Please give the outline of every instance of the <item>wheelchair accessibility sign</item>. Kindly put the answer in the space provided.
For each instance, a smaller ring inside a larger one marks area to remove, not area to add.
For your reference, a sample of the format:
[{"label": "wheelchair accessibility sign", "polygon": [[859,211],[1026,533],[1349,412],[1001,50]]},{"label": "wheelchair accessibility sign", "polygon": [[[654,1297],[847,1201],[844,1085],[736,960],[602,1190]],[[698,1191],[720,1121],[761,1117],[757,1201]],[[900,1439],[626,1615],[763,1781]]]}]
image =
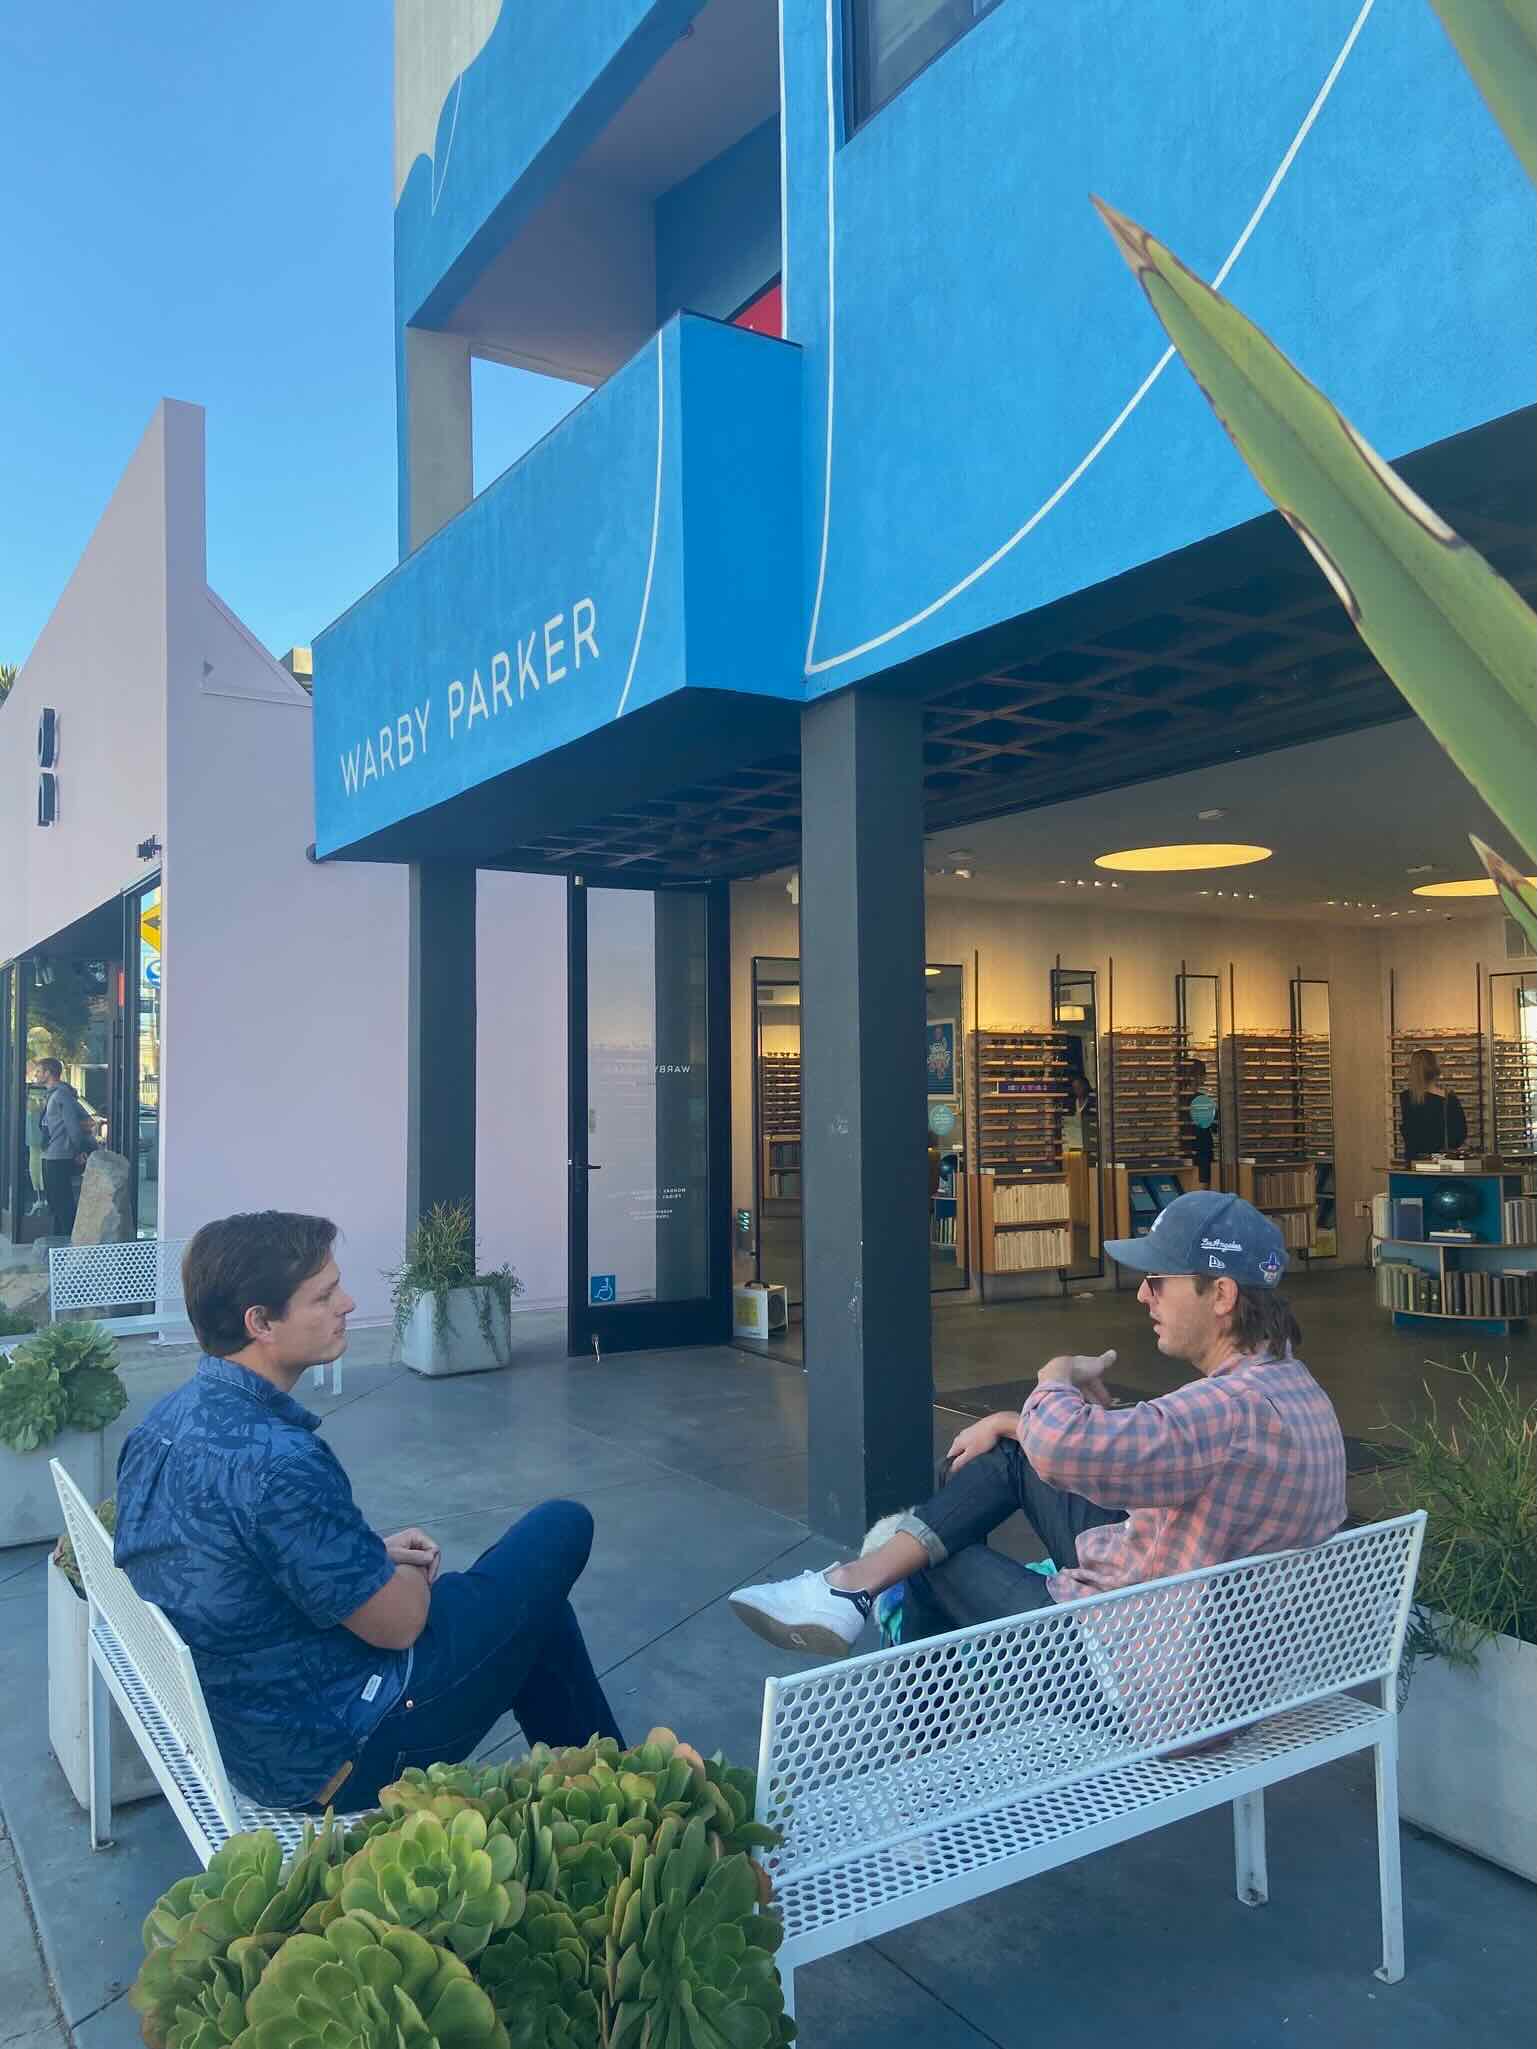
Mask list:
[{"label": "wheelchair accessibility sign", "polygon": [[613,1304],[617,1302],[617,1276],[612,1274],[590,1276],[589,1291],[589,1301],[592,1306]]}]

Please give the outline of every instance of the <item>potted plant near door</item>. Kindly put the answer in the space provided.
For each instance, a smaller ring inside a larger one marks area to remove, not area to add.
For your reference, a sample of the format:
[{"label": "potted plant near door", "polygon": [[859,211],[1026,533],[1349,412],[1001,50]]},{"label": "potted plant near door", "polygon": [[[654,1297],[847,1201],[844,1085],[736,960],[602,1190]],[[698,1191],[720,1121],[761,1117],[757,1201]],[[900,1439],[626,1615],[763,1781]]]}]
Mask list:
[{"label": "potted plant near door", "polygon": [[[50,1745],[79,1806],[89,1806],[89,1609],[73,1548],[66,1532],[52,1553],[47,1564],[47,1606]],[[116,1805],[153,1797],[161,1791],[152,1771],[114,1705],[111,1715],[112,1788]],[[97,1517],[109,1535],[115,1526],[115,1502],[109,1498],[96,1509]]]},{"label": "potted plant near door", "polygon": [[1395,1497],[1427,1511],[1428,1520],[1405,1668],[1407,1679],[1400,1721],[1400,1803],[1404,1818],[1530,1879],[1537,1879],[1537,1400],[1512,1388],[1509,1376],[1469,1356],[1455,1369],[1465,1382],[1450,1410],[1427,1387],[1428,1409],[1393,1432],[1406,1456],[1388,1477]]},{"label": "potted plant near door", "polygon": [[18,1345],[8,1358],[0,1358],[0,1548],[55,1539],[61,1531],[62,1514],[49,1470],[49,1458],[57,1458],[89,1498],[98,1498],[104,1490],[104,1430],[126,1406],[127,1395],[117,1369],[114,1339],[94,1322],[66,1322],[52,1325]]},{"label": "potted plant near door", "polygon": [[433,1377],[486,1371],[509,1365],[512,1359],[510,1312],[512,1299],[523,1292],[523,1284],[508,1264],[488,1272],[478,1272],[477,1248],[469,1203],[434,1205],[410,1234],[403,1263],[385,1274],[391,1285],[397,1339],[404,1362],[416,1372]]}]

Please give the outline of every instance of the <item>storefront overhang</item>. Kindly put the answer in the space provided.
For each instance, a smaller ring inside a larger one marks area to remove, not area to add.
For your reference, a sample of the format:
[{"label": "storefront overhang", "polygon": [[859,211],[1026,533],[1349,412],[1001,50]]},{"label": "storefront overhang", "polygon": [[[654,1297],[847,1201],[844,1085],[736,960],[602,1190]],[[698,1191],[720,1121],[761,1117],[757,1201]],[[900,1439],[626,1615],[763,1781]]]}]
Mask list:
[{"label": "storefront overhang", "polygon": [[604,812],[684,779],[750,761],[792,742],[802,694],[799,351],[774,339],[684,315],[320,637],[315,644],[316,856],[400,860],[470,854],[485,864],[564,822]]}]

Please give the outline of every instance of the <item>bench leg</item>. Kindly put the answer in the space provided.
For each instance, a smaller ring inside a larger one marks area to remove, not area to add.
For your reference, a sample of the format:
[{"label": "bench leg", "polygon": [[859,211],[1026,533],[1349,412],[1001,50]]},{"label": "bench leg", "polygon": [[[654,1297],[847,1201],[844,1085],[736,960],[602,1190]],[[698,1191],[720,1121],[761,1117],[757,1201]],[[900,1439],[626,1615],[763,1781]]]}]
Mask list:
[{"label": "bench leg", "polygon": [[1383,1961],[1374,1974],[1385,1983],[1396,1983],[1403,1979],[1405,1967],[1403,1926],[1397,1767],[1398,1761],[1397,1729],[1395,1720],[1389,1722],[1384,1737],[1374,1747]]},{"label": "bench leg", "polygon": [[1237,1898],[1244,1904],[1254,1906],[1266,1903],[1268,1896],[1264,1799],[1263,1790],[1258,1790],[1233,1800]]},{"label": "bench leg", "polygon": [[111,1696],[105,1680],[93,1657],[89,1661],[88,1725],[90,1825],[92,1850],[101,1850],[112,1846]]},{"label": "bench leg", "polygon": [[778,1966],[786,2016],[793,2020],[795,2013],[794,1986],[794,1969],[781,1964]]}]

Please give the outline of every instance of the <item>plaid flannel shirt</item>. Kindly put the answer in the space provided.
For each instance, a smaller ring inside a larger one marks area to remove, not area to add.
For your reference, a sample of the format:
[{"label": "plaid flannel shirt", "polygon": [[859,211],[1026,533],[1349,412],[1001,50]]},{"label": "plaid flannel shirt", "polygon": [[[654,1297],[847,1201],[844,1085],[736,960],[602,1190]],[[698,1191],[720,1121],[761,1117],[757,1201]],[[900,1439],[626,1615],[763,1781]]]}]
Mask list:
[{"label": "plaid flannel shirt", "polygon": [[1119,1410],[1101,1409],[1071,1386],[1046,1383],[1030,1394],[1020,1418],[1018,1438],[1039,1477],[1058,1488],[1128,1512],[1126,1522],[1089,1529],[1078,1540],[1076,1563],[1047,1582],[1054,1599],[1068,1601],[1248,1556],[1320,1543],[1342,1525],[1346,1513],[1344,1442],[1332,1404],[1300,1360],[1242,1356],[1169,1394]]}]

